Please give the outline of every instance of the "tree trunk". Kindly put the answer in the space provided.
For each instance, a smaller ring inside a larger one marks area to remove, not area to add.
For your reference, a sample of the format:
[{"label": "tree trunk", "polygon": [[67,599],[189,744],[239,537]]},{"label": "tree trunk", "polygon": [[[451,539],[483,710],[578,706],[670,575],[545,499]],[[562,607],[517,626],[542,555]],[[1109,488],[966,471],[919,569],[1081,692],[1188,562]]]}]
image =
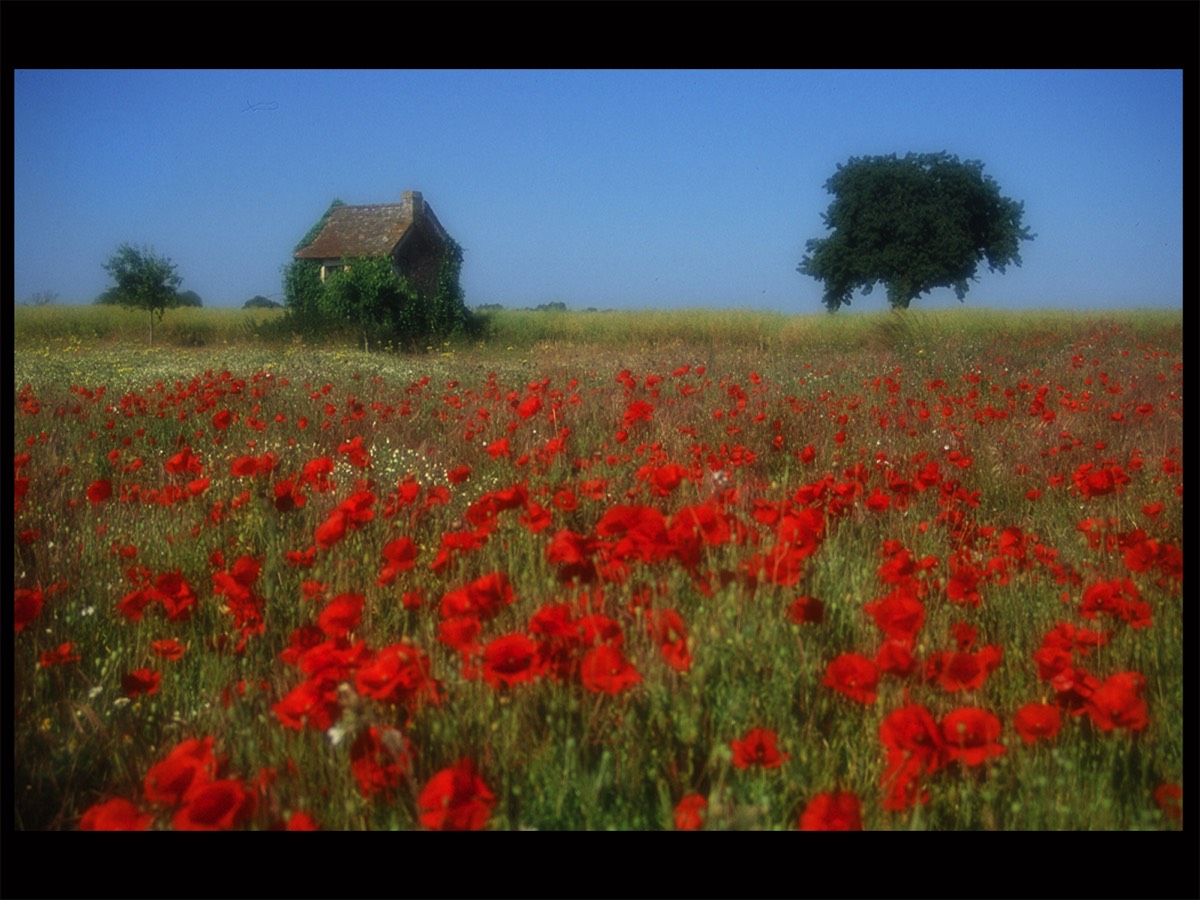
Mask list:
[{"label": "tree trunk", "polygon": [[149,336],[149,345],[153,347],[154,327],[154,311],[151,307],[149,311],[149,329],[150,327]]}]

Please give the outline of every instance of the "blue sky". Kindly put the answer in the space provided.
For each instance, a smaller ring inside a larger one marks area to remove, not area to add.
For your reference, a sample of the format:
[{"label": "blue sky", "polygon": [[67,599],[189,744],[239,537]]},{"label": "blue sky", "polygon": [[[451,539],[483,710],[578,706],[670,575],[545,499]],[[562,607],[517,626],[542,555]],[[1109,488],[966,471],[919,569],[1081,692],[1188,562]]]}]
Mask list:
[{"label": "blue sky", "polygon": [[[258,293],[282,300],[280,271],[297,243],[335,197],[352,204],[396,202],[404,189],[419,190],[464,250],[463,284],[468,305],[532,306],[560,300],[572,308],[714,307],[821,313],[821,283],[795,272],[807,239],[824,236],[825,182],[850,156],[944,151],[981,162],[1005,195],[1025,202],[1025,223],[1038,237],[1022,245],[1023,266],[999,275],[982,266],[965,304],[979,307],[1100,309],[1183,306],[1183,74],[1177,70],[970,70],[295,71],[267,70],[19,70],[14,73],[14,299],[52,290],[64,302],[90,302],[112,283],[102,265],[121,242],[147,245],[176,263],[184,288],[196,291],[207,306],[237,306]],[[868,297],[855,296],[850,312],[885,309],[886,295],[879,287]],[[916,299],[914,309],[958,306],[951,290]]]}]

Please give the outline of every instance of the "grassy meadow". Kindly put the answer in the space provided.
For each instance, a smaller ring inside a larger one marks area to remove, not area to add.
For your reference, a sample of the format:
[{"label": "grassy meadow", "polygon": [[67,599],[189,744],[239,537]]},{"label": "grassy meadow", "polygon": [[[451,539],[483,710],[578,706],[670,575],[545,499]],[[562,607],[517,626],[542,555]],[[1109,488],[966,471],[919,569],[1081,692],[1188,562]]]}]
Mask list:
[{"label": "grassy meadow", "polygon": [[334,337],[316,347],[289,333],[280,312],[171,309],[146,347],[146,316],[110,307],[40,307],[14,310],[14,796],[16,829],[971,830],[1180,830],[1184,763],[1182,314],[1157,312],[1082,314],[964,310],[805,317],[731,312],[492,312],[481,337],[410,352],[364,352]]}]

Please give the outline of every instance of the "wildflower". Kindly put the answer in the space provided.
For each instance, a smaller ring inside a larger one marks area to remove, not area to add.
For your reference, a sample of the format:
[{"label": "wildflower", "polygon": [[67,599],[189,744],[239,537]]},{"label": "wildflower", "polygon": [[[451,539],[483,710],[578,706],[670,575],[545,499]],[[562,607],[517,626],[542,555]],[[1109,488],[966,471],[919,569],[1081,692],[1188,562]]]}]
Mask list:
[{"label": "wildflower", "polygon": [[1053,740],[1061,729],[1062,721],[1058,708],[1050,704],[1030,703],[1021,707],[1014,716],[1014,726],[1023,741],[1028,745],[1040,740]]},{"label": "wildflower", "polygon": [[223,779],[209,782],[189,793],[184,806],[175,813],[171,823],[176,830],[200,830],[207,831],[228,830],[250,818],[256,809],[256,796],[238,779]]},{"label": "wildflower", "polygon": [[674,810],[674,820],[676,829],[680,831],[702,830],[707,813],[708,805],[707,799],[698,793],[692,793],[683,797],[676,806]]},{"label": "wildflower", "polygon": [[468,758],[435,774],[420,792],[418,803],[421,810],[420,821],[425,827],[436,830],[480,830],[485,827],[496,802],[495,797],[477,771],[473,762]]},{"label": "wildflower", "polygon": [[581,679],[585,688],[592,692],[616,695],[642,681],[642,677],[627,659],[619,648],[608,644],[603,644],[588,651],[583,657],[580,668]]},{"label": "wildflower", "polygon": [[514,633],[494,639],[484,647],[482,672],[484,680],[493,688],[508,687],[521,682],[531,682],[537,679],[539,671],[537,661],[536,646],[532,640],[524,634]]},{"label": "wildflower", "polygon": [[798,828],[803,831],[858,831],[863,830],[860,799],[852,792],[846,791],[821,792],[811,800],[801,815]]},{"label": "wildflower", "polygon": [[20,633],[26,626],[40,615],[44,604],[44,596],[42,591],[36,588],[32,589],[16,588],[14,592],[14,633]]},{"label": "wildflower", "polygon": [[739,740],[730,741],[730,746],[733,752],[733,765],[742,769],[754,766],[765,768],[780,768],[784,761],[789,758],[789,754],[781,753],[777,747],[777,734],[773,730],[761,728],[752,728]]},{"label": "wildflower", "polygon": [[825,607],[823,603],[818,599],[808,596],[801,596],[794,599],[789,606],[787,616],[790,621],[796,624],[803,624],[807,623],[818,624],[824,620]]},{"label": "wildflower", "polygon": [[176,746],[165,759],[154,765],[145,776],[143,787],[146,799],[150,801],[175,806],[179,805],[193,788],[205,784],[216,776],[217,760],[212,752],[213,737],[201,739],[187,739]]},{"label": "wildflower", "polygon": [[358,693],[380,702],[413,706],[426,702],[437,703],[440,699],[440,683],[432,677],[430,659],[416,646],[403,641],[383,648],[371,660],[360,665],[355,673],[354,683]]},{"label": "wildflower", "polygon": [[909,704],[889,714],[880,727],[880,738],[887,751],[887,765],[880,783],[888,790],[883,803],[886,810],[900,811],[928,800],[928,793],[920,788],[920,777],[934,774],[946,761],[947,751],[941,731],[927,709],[923,706]]},{"label": "wildflower", "polygon": [[999,719],[991,713],[976,707],[965,707],[953,711],[946,715],[940,725],[948,757],[951,761],[958,760],[969,766],[976,766],[1006,753],[1006,748],[998,742],[1002,727]]},{"label": "wildflower", "polygon": [[55,650],[42,652],[39,662],[40,667],[46,668],[79,662],[82,657],[75,652],[75,646],[73,642],[66,642],[59,645]]},{"label": "wildflower", "polygon": [[110,498],[113,491],[111,482],[107,480],[101,479],[92,483],[87,490],[86,494],[89,501],[93,504],[99,504]]},{"label": "wildflower", "polygon": [[1136,672],[1123,672],[1112,676],[1094,688],[1084,702],[1084,709],[1093,723],[1103,731],[1110,731],[1116,728],[1126,728],[1132,731],[1138,731],[1148,727],[1147,704],[1141,695],[1146,683],[1144,676]]},{"label": "wildflower", "polygon": [[153,670],[142,668],[126,674],[121,679],[121,687],[126,696],[131,699],[142,695],[152,695],[158,692],[161,680],[161,673]]},{"label": "wildflower", "polygon": [[351,769],[363,798],[382,793],[386,796],[408,776],[411,762],[411,745],[407,738],[396,729],[371,726],[360,733],[351,748]]},{"label": "wildflower", "polygon": [[146,830],[153,820],[153,815],[141,812],[132,802],[123,798],[115,798],[92,805],[83,814],[78,827],[82,831],[137,831]]},{"label": "wildflower", "polygon": [[1173,821],[1182,826],[1182,806],[1183,792],[1181,787],[1175,783],[1163,783],[1156,788],[1153,795],[1156,803],[1163,812]]},{"label": "wildflower", "polygon": [[945,691],[977,690],[982,687],[988,675],[1001,665],[1002,648],[988,644],[975,653],[957,652],[937,652],[926,662],[925,681],[936,681]]},{"label": "wildflower", "polygon": [[877,699],[877,688],[880,676],[879,669],[873,661],[856,653],[846,653],[838,656],[828,664],[823,682],[824,685],[859,703],[870,705]]},{"label": "wildflower", "polygon": [[692,660],[690,651],[686,626],[682,617],[676,609],[664,609],[648,614],[647,626],[667,664],[676,671],[685,672],[690,669]]},{"label": "wildflower", "polygon": [[340,594],[322,610],[318,617],[318,625],[324,634],[334,637],[343,637],[358,625],[360,621],[365,599],[362,595],[354,594]]}]

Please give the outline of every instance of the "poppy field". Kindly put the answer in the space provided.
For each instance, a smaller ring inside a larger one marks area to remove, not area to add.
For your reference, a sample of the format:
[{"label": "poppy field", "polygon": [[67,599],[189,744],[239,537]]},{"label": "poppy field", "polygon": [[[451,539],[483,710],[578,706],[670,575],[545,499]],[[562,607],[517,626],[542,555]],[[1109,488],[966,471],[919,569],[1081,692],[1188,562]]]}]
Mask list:
[{"label": "poppy field", "polygon": [[1053,321],[1032,312],[977,325],[968,315],[870,318],[826,341],[819,321],[798,340],[532,341],[515,349],[503,339],[409,355],[248,344],[182,349],[43,338],[18,346],[14,361],[13,720],[15,826],[22,830],[480,830],[1180,830],[1184,763],[1182,317],[1129,314]]}]

